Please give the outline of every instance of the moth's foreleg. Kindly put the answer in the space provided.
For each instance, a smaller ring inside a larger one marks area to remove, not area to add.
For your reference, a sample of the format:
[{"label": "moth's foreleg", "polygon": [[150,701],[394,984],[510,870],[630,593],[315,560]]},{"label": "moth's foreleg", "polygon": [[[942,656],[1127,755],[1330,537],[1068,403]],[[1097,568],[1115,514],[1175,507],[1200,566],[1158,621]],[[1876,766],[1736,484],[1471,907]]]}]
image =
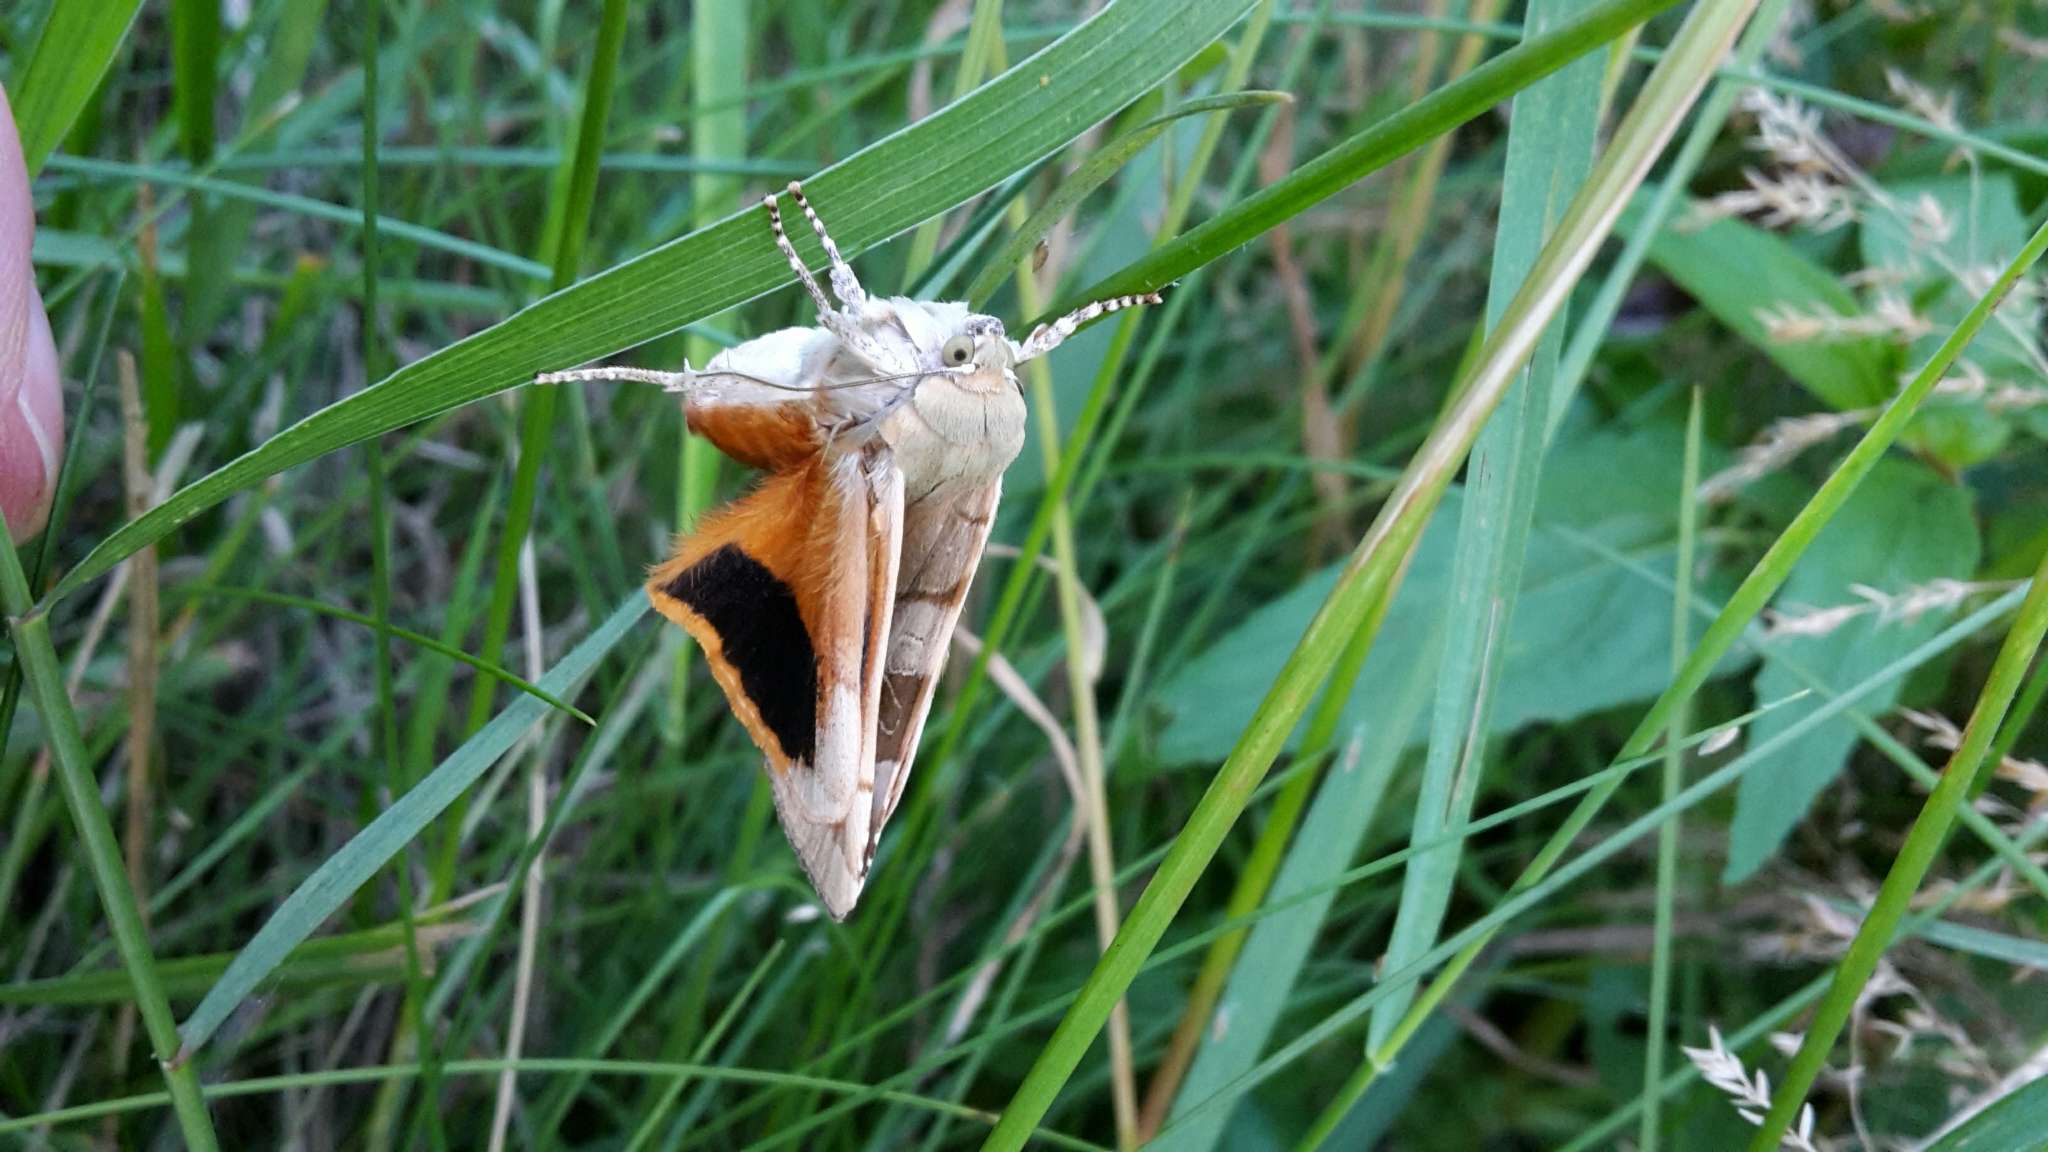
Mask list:
[{"label": "moth's foreleg", "polygon": [[835,308],[792,244],[783,226],[779,210],[772,196],[764,198],[775,242],[805,287],[817,307],[819,325],[834,335],[847,348],[879,372],[903,372],[913,367],[894,355],[863,327],[860,312],[867,298],[834,243],[826,235],[815,214],[803,199],[798,185],[793,181],[790,188],[824,243],[832,266],[831,276],[834,291],[848,309]]},{"label": "moth's foreleg", "polygon": [[1161,303],[1161,295],[1155,291],[1115,297],[1085,305],[1047,324],[1039,325],[1023,342],[1012,342],[1013,360],[1019,363],[1047,354],[1070,337],[1083,325],[1101,316],[1127,307]]},{"label": "moth's foreleg", "polygon": [[858,314],[866,305],[867,297],[854,272],[827,231],[820,218],[803,193],[799,182],[791,181],[787,189],[803,212],[822,245],[830,261],[829,278],[833,292],[846,310]]},{"label": "moth's foreleg", "polygon": [[813,300],[823,323],[836,312],[831,302],[798,253],[786,233],[775,198],[771,195],[763,198],[763,203],[768,213],[774,241]]}]

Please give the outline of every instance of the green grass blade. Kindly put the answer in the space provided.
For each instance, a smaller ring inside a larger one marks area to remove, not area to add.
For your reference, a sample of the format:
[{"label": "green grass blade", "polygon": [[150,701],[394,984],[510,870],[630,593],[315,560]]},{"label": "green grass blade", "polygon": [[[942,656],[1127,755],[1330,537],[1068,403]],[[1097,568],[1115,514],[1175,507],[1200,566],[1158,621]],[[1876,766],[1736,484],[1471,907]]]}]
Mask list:
[{"label": "green grass blade", "polygon": [[[173,113],[177,121],[180,154],[195,171],[211,165],[216,145],[215,123],[222,30],[221,4],[216,0],[173,0],[172,14]],[[203,319],[214,314],[236,253],[218,243],[216,201],[205,195],[188,198],[186,230],[187,271],[184,285],[186,305],[181,320],[181,344],[189,358],[204,345]]]},{"label": "green grass blade", "polygon": [[[1653,745],[1679,704],[1691,699],[1784,582],[1802,554],[1882,458],[1963,350],[1969,345],[2010,290],[2048,248],[2048,225],[2044,225],[1945,339],[1937,351],[1877,419],[1770,547],[1730,598],[1689,655],[1682,673],[1655,701],[1617,755],[1622,758],[1641,755]],[[1546,843],[1516,881],[1517,890],[1541,883],[1555,862],[1614,794],[1615,787],[1606,785],[1591,791]],[[1477,937],[1446,967],[1408,1015],[1406,1024],[1412,1029],[1491,939],[1490,932]],[[1372,1065],[1384,1066],[1400,1048],[1399,1033],[1373,1055]]]},{"label": "green grass blade", "polygon": [[[1645,1101],[1637,1140],[1643,1152],[1654,1152],[1658,1143],[1661,1099],[1655,1088],[1662,1083],[1667,1041],[1667,1017],[1671,980],[1674,909],[1677,883],[1680,819],[1675,816],[1658,831],[1650,993],[1647,1014],[1644,1073]],[[1702,391],[1696,387],[1691,391],[1679,499],[1679,541],[1674,566],[1672,676],[1676,678],[1691,647],[1694,570],[1702,435]],[[1674,709],[1666,729],[1661,781],[1661,802],[1669,804],[1683,787],[1684,742],[1690,722],[1689,703]]]},{"label": "green grass blade", "polygon": [[[374,679],[378,704],[374,744],[384,761],[383,784],[392,796],[403,794],[408,782],[401,755],[390,645],[391,578],[390,573],[391,530],[383,440],[375,435],[365,442],[372,563],[371,585]],[[364,372],[371,380],[379,377],[384,362],[383,327],[377,292],[381,261],[377,223],[381,194],[377,150],[380,142],[378,69],[382,16],[374,7],[361,18],[364,88],[362,140],[362,310],[359,324]],[[405,1029],[426,1039],[423,1045],[424,1096],[439,1098],[438,1045],[420,1017],[419,1006],[425,987],[415,915],[412,863],[401,856],[394,869],[399,907],[405,993],[402,1009]],[[445,1124],[439,1109],[430,1107],[423,1111],[433,1152],[446,1152]],[[189,283],[195,300],[194,313],[204,314],[197,273],[202,235],[194,228],[194,276]],[[204,218],[198,210],[204,201],[193,201],[195,226]],[[217,39],[218,4],[210,13]],[[206,157],[193,156],[195,167]]]},{"label": "green grass blade", "polygon": [[374,615],[366,615],[313,599],[259,589],[225,586],[197,586],[180,590],[186,595],[235,599],[303,610],[372,629],[459,662],[588,725],[596,723],[589,714],[499,665],[491,664],[435,637],[398,625],[380,624]]},{"label": "green grass blade", "polygon": [[1018,227],[1005,247],[989,260],[965,292],[964,299],[979,307],[1008,279],[1014,277],[1019,266],[1045,233],[1180,118],[1258,105],[1291,102],[1293,97],[1281,91],[1251,90],[1195,99],[1179,104],[1133,128],[1091,154],[1074,172],[1064,175],[1054,192]]},{"label": "green grass blade", "polygon": [[[1455,394],[1462,397],[1425,443],[1266,694],[1242,737],[1204,794],[1146,889],[1013,1097],[986,1148],[1016,1150],[1044,1114],[1199,878],[1342,652],[1378,598],[1392,594],[1398,569],[1502,393],[1520,370],[1697,91],[1751,6],[1738,1],[1696,9],[1689,30],[1649,83],[1593,174],[1570,208]],[[1626,28],[1607,28],[1610,40]]]},{"label": "green grass blade", "polygon": [[[1337,894],[1336,889],[1329,889],[1259,922],[1247,937],[1212,1017],[1228,1012],[1229,1030],[1202,1045],[1168,1117],[1175,1124],[1151,1145],[1163,1152],[1204,1152],[1219,1145],[1230,1113],[1220,1107],[1205,1117],[1180,1124],[1185,1113],[1254,1066],[1280,1021]],[[1282,906],[1302,894],[1326,887],[1353,860],[1396,768],[1434,680],[1424,673],[1408,677],[1406,695],[1390,704],[1383,722],[1340,765],[1328,773],[1271,888],[1270,903]]]},{"label": "green grass blade", "polygon": [[51,640],[48,614],[32,612],[28,580],[5,525],[0,523],[0,606],[7,614],[16,657],[43,724],[56,773],[93,880],[133,988],[134,1001],[165,1079],[185,1143],[197,1152],[213,1152],[218,1144],[201,1092],[196,1067],[170,1058],[179,1045],[174,1021],[150,945],[147,927],[112,827]]},{"label": "green grass blade", "polygon": [[[452,1076],[495,1078],[506,1070],[526,1075],[581,1074],[619,1078],[671,1080],[686,1077],[728,1084],[768,1085],[849,1096],[869,1095],[886,1102],[913,1106],[933,1113],[988,1124],[992,1115],[980,1109],[900,1090],[875,1091],[870,1085],[850,1080],[768,1070],[686,1062],[560,1058],[472,1059],[449,1061],[443,1070]],[[419,1064],[375,1065],[232,1081],[205,1086],[204,1097],[209,1100],[257,1097],[313,1088],[374,1084],[420,1076]],[[0,1120],[0,1134],[27,1131],[47,1125],[70,1123],[161,1107],[170,1100],[163,1093],[116,1098]],[[1109,1152],[1101,1145],[1042,1127],[1030,1135],[1046,1146],[1086,1152]]]},{"label": "green grass blade", "polygon": [[[49,171],[109,180],[147,182],[283,210],[348,227],[361,226],[362,216],[358,209],[233,181],[192,174],[179,168],[59,154],[49,159]],[[491,246],[411,222],[380,216],[377,227],[388,238],[401,240],[535,280],[545,279],[549,272],[545,265]]]},{"label": "green grass blade", "polygon": [[141,0],[56,0],[24,68],[6,85],[30,180],[34,180],[47,157],[65,137],[113,62],[141,6]]},{"label": "green grass blade", "polygon": [[[1564,358],[1552,404],[1551,422],[1553,430],[1561,422],[1621,307],[1626,292],[1692,179],[1720,134],[1742,88],[1734,79],[1720,78],[1702,105],[1685,139],[1662,175],[1659,187],[1634,222],[1632,231],[1577,325]],[[1738,42],[1730,66],[1750,68],[1776,36],[1790,0],[1763,0],[1749,27]]]},{"label": "green grass blade", "polygon": [[[319,37],[328,0],[290,0],[278,7],[265,31],[265,52],[248,89],[241,129],[224,152],[213,157],[208,167],[215,172],[229,168],[228,157],[246,154],[249,148],[266,146],[279,132],[279,120],[293,108]],[[223,283],[232,278],[234,261],[243,251],[257,217],[256,205],[250,200],[221,197],[207,209],[207,235],[202,249],[201,237],[192,233],[186,243],[189,269],[205,267]],[[216,292],[203,301],[188,292],[187,323],[202,332],[211,331],[228,294]],[[351,164],[362,161],[360,150],[351,153]],[[253,182],[262,178],[260,174],[242,177]]]},{"label": "green grass blade", "polygon": [[[203,1045],[242,1001],[309,935],[501,757],[543,715],[548,706],[533,696],[514,701],[402,797],[330,857],[288,897],[238,955],[224,975],[177,1031],[187,1055]],[[538,687],[558,697],[572,691],[647,611],[646,599],[636,592],[543,677]]]},{"label": "green grass blade", "polygon": [[[1487,914],[1450,937],[1406,967],[1382,973],[1371,990],[1336,1009],[1324,1011],[1312,1025],[1212,1098],[1190,1109],[1190,1120],[1262,1083],[1318,1045],[1341,1033],[1399,986],[1413,983],[1449,960],[1461,958],[1510,923],[1650,835],[1671,818],[1698,805],[1746,776],[1800,736],[1848,710],[1866,697],[1955,648],[2009,613],[2022,597],[2014,591],[1955,624],[1859,683],[1775,738],[1763,742],[1682,790],[1671,802],[1655,806],[1590,847],[1562,867],[1500,901]],[[1418,1007],[1434,1008],[1441,979],[1424,996]],[[1625,778],[1611,769],[1603,770],[1603,784]],[[1362,1067],[1384,1070],[1386,1061],[1369,1061]]]},{"label": "green grass blade", "polygon": [[1515,47],[1327,151],[1280,180],[1125,269],[1050,309],[1055,314],[1081,301],[1160,288],[1258,236],[1278,222],[1293,217],[1425,143],[1494,108],[1501,101],[1588,52],[1600,48],[1647,19],[1677,5],[1678,0],[1600,0],[1549,33]]},{"label": "green grass blade", "polygon": [[[1492,700],[1520,587],[1547,431],[1551,389],[1565,330],[1562,316],[1547,329],[1524,373],[1509,389],[1474,445],[1455,547],[1444,651],[1438,670],[1427,753],[1410,838],[1419,843],[1468,821],[1486,766]],[[1592,53],[1516,95],[1511,116],[1502,200],[1488,295],[1488,324],[1496,323],[1532,267],[1543,241],[1591,167],[1604,62]],[[1385,959],[1396,968],[1434,944],[1448,909],[1462,853],[1454,846],[1416,858],[1408,867]],[[1564,0],[1532,0],[1526,30],[1533,39],[1570,12]],[[1407,1004],[1399,994],[1382,1004],[1372,1017],[1368,1044],[1384,1042]]]},{"label": "green grass blade", "polygon": [[[656,249],[536,303],[510,319],[400,369],[387,378],[294,424],[260,446],[173,494],[171,498],[100,542],[46,598],[59,600],[211,506],[270,475],[350,444],[526,383],[536,374],[608,355],[749,300],[789,281],[790,272],[754,209]],[[1128,0],[1105,9],[1064,37],[943,111],[884,139],[807,181],[807,193],[832,223],[836,239],[849,257],[963,201],[1061,146],[1162,79],[1242,16],[1252,0]],[[1632,0],[1635,7],[1657,9],[1676,0]]]},{"label": "green grass blade", "polygon": [[[552,261],[550,287],[557,292],[575,282],[594,200],[605,124],[611,100],[618,57],[624,41],[628,9],[623,0],[606,0],[584,94],[575,147],[570,155]],[[505,526],[498,540],[479,658],[488,663],[499,664],[509,633],[519,586],[518,569],[536,511],[541,471],[555,432],[560,391],[545,387],[525,393],[520,407],[518,446]],[[472,734],[484,725],[495,699],[496,681],[480,677],[473,685],[464,731]],[[454,851],[460,830],[450,827],[434,871],[433,899],[444,899],[451,888]]]},{"label": "green grass blade", "polygon": [[[394,982],[405,977],[404,963],[393,954],[403,946],[401,927],[386,926],[310,941],[272,975],[270,988],[279,990]],[[80,971],[62,976],[0,985],[0,1006],[67,1006],[118,1004],[130,998],[132,986],[125,971],[117,970]],[[169,997],[189,999],[201,996],[230,964],[232,954],[213,953],[159,960],[158,971]]]},{"label": "green grass blade", "polygon": [[[1751,1144],[1752,1152],[1771,1152],[1793,1122],[1871,976],[1895,936],[1912,899],[1943,846],[1960,807],[1969,799],[1979,775],[1996,762],[1987,755],[2048,632],[2048,556],[2044,556],[2017,618],[1999,652],[1958,747],[1908,833],[1874,900],[1847,949]],[[2048,236],[2046,224],[2029,247],[2038,256]]]},{"label": "green grass blade", "polygon": [[[745,98],[753,6],[728,0],[692,0],[692,152],[702,159],[746,154],[748,133]],[[692,434],[680,418],[674,424],[681,438],[673,530],[690,532],[715,498],[723,459],[709,442]],[[661,729],[667,762],[680,761],[688,724],[688,710],[697,650],[693,640],[678,628],[665,634],[671,658],[666,711]],[[688,976],[684,1001],[674,1020],[668,1052],[680,1051],[681,1037],[700,1033],[713,980],[728,951],[726,921],[715,923],[709,945],[699,950]],[[726,862],[726,877],[736,881],[752,866],[753,847],[766,829],[772,802],[764,803],[762,794],[770,787],[765,777],[756,776],[754,800],[744,810]],[[700,227],[715,223],[725,206],[739,198],[737,181],[704,170],[691,176],[693,223]],[[709,340],[693,335],[683,344],[689,363],[705,364],[719,349]],[[667,406],[679,417],[681,406]],[[649,1115],[661,1109],[648,1105]]]}]

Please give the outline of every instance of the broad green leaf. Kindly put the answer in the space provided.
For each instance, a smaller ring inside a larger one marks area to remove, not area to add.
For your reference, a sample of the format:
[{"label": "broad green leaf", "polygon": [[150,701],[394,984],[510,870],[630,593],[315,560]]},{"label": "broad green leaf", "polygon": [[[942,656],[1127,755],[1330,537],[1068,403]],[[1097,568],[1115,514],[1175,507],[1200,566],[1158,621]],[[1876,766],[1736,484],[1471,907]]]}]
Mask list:
[{"label": "broad green leaf", "polygon": [[[1784,615],[1860,604],[1859,585],[1892,596],[1938,578],[1969,579],[1980,552],[1969,491],[1942,481],[1922,464],[1889,459],[1878,466],[1815,543],[1787,581],[1776,604]],[[1771,857],[1817,797],[1839,773],[1859,739],[1851,725],[1839,722],[1818,728],[1788,747],[1764,770],[1744,779],[1738,794],[1723,882],[1733,883],[1749,877]],[[1881,618],[1874,612],[1848,620],[1821,636],[1784,635],[1771,641],[1831,688],[1839,690],[1858,682],[1921,642],[1943,623],[1938,612],[1915,620]],[[1792,673],[1767,662],[1755,681],[1759,699],[1774,699],[1800,690],[1805,684]],[[1818,703],[1800,702],[1758,721],[1752,737],[1765,741],[1811,714]],[[1898,687],[1890,686],[1871,698],[1869,709],[1880,714],[1894,706]]]},{"label": "broad green leaf", "polygon": [[[751,208],[554,294],[484,331],[430,355],[289,427],[262,445],[190,485],[100,543],[49,595],[58,600],[227,497],[271,475],[340,448],[523,384],[536,374],[610,355],[770,291],[792,278],[757,209]],[[812,178],[806,189],[846,253],[856,254],[966,200],[1063,145],[1164,78],[1243,14],[1251,0],[1126,0],[1108,7],[1043,50],[944,110],[880,141]],[[796,242],[819,262],[816,241],[799,234]]]},{"label": "broad green leaf", "polygon": [[[1507,634],[1489,728],[1498,734],[1538,721],[1562,721],[1656,695],[1667,681],[1670,593],[1574,541],[1573,533],[1584,533],[1653,567],[1669,568],[1675,539],[1674,501],[1683,442],[1678,424],[1666,422],[1639,429],[1604,431],[1551,449],[1521,584],[1521,605]],[[1337,579],[1335,568],[1322,570],[1291,591],[1246,615],[1242,623],[1162,685],[1159,695],[1169,715],[1159,752],[1166,762],[1212,761],[1226,752],[1249,718],[1254,704],[1241,687],[1274,675],[1286,653],[1275,650],[1271,637],[1297,633]],[[1454,491],[1428,529],[1379,637],[1374,655],[1348,701],[1340,731],[1377,720],[1426,656],[1448,598],[1459,496]],[[1426,739],[1426,725],[1412,733],[1411,744]],[[1616,474],[1632,477],[1628,485],[1613,484]],[[1573,674],[1556,674],[1564,662]]]},{"label": "broad green leaf", "polygon": [[1835,410],[1857,409],[1880,403],[1896,391],[1900,352],[1874,337],[1839,340],[1774,340],[1767,334],[1764,313],[1790,311],[1801,315],[1848,316],[1864,310],[1856,297],[1831,274],[1770,233],[1739,220],[1721,219],[1698,227],[1681,219],[1660,231],[1649,250],[1649,259],[1690,294],[1723,325],[1766,355],[1791,378]]},{"label": "broad green leaf", "polygon": [[[277,909],[243,949],[179,1029],[182,1054],[189,1056],[334,912],[458,798],[546,713],[550,705],[533,695],[521,695],[417,784],[322,863]],[[635,592],[606,620],[543,676],[537,687],[552,695],[566,699],[648,609],[645,597]]]},{"label": "broad green leaf", "polygon": [[110,67],[141,5],[141,0],[56,0],[25,67],[5,84],[29,175],[32,181],[46,158],[64,137]]},{"label": "broad green leaf", "polygon": [[[1891,291],[1934,329],[1912,342],[1910,359],[1923,359],[1977,298],[1965,276],[2007,261],[2026,243],[2030,230],[2020,209],[2015,181],[2009,174],[1995,173],[1976,179],[1963,175],[1931,180],[1891,183],[1884,189],[1894,210],[1873,209],[1859,231],[1863,266],[1900,278]],[[2048,409],[2033,406],[2006,415],[1988,411],[1981,403],[1966,400],[1930,407],[1914,425],[1912,442],[1958,470],[1995,457],[2016,426],[2040,437],[2048,433]],[[1994,384],[2039,383],[2033,342],[2037,340],[2043,311],[2037,297],[2011,299],[1971,349],[1968,359]]]},{"label": "broad green leaf", "polygon": [[2009,1152],[2014,1149],[2039,1148],[2043,1132],[2048,1132],[2048,1076],[2043,1076],[2020,1087],[1927,1148],[1927,1152]]}]

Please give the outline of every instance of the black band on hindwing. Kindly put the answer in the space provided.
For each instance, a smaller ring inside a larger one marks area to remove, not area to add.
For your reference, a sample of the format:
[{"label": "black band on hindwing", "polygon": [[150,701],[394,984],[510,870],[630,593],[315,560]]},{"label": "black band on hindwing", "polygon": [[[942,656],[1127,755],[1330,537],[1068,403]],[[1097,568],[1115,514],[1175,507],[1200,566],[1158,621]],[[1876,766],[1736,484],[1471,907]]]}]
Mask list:
[{"label": "black band on hindwing", "polygon": [[674,578],[665,591],[702,617],[721,638],[724,658],[738,671],[744,690],[790,761],[811,762],[815,754],[818,675],[816,654],[791,588],[759,562],[732,544],[725,544]]}]

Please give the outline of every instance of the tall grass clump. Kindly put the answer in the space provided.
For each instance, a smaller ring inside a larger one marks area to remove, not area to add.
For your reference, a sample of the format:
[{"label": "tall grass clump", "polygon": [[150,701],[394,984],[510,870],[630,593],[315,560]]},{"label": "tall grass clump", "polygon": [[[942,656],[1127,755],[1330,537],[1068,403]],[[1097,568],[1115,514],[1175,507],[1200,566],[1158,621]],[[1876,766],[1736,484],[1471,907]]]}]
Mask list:
[{"label": "tall grass clump", "polygon": [[[560,4],[32,0],[0,14],[0,64],[37,228],[0,290],[0,386],[26,379],[30,307],[48,314],[68,420],[40,533],[0,545],[0,1135],[34,1146],[724,1149],[1609,1147],[2022,1148],[2048,1124],[2048,1022],[2025,976],[2048,962],[2048,754],[2038,713],[2048,689],[2048,363],[2039,259],[2048,248],[2048,25],[2023,5],[1777,0],[1418,0],[1370,9],[1318,0],[587,2]],[[757,205],[797,178],[872,292],[968,301],[1023,328],[1090,298],[1163,290],[1019,372],[1030,422],[903,801],[851,919],[824,918],[781,836],[759,758],[691,645],[648,610],[641,575],[680,529],[751,481],[684,428],[674,397],[625,383],[535,387],[535,375],[604,359],[669,370],[812,317]]]}]

